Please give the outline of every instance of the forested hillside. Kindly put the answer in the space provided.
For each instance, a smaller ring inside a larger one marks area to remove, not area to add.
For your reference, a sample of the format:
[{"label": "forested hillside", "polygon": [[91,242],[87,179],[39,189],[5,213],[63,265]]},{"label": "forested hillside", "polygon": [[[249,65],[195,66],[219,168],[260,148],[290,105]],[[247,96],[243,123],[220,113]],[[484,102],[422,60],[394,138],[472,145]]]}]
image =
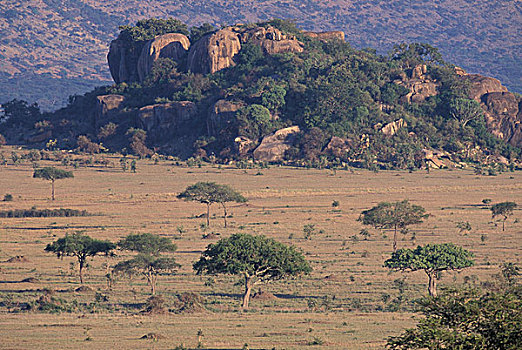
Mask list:
[{"label": "forested hillside", "polygon": [[242,1],[164,1],[160,0],[142,1],[134,0],[118,1],[96,0],[7,0],[0,3],[0,103],[15,98],[39,102],[44,109],[55,109],[65,103],[68,96],[90,90],[95,86],[107,84],[110,80],[106,59],[109,42],[118,32],[118,25],[135,23],[138,19],[154,17],[165,18],[169,16],[180,19],[191,26],[207,22],[214,25],[254,22],[276,17],[294,19],[301,28],[314,31],[341,30],[346,33],[346,40],[355,48],[371,47],[382,53],[389,51],[396,42],[424,42],[438,47],[444,59],[462,67],[468,71],[498,78],[512,91],[522,92],[520,61],[522,55],[520,43],[521,9],[518,1],[474,1],[452,0],[407,2],[402,0],[386,1],[380,0],[288,1],[284,0]]},{"label": "forested hillside", "polygon": [[374,169],[434,167],[458,167],[496,163],[517,166],[521,155],[522,136],[521,117],[522,96],[510,92],[496,79],[468,73],[444,60],[437,49],[427,44],[414,43],[395,46],[389,55],[380,55],[369,49],[357,50],[344,40],[344,32],[304,32],[291,21],[275,20],[216,28],[209,24],[192,27],[176,19],[149,19],[121,27],[120,33],[111,43],[108,58],[110,71],[115,84],[70,97],[68,106],[53,113],[42,113],[37,106],[16,99],[3,104],[6,119],[0,125],[0,131],[9,143],[33,145],[48,148],[74,149],[90,153],[117,151],[147,157],[154,153],[213,161],[249,160],[312,166],[354,166]]}]

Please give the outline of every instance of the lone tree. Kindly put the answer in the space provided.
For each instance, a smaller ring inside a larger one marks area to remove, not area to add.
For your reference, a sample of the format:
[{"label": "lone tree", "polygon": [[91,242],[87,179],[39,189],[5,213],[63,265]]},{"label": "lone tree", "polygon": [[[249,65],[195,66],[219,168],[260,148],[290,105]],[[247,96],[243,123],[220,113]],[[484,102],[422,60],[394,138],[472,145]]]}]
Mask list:
[{"label": "lone tree", "polygon": [[226,202],[235,202],[242,203],[248,201],[242,195],[227,185],[223,185],[212,182],[199,182],[188,187],[176,197],[189,201],[197,201],[207,205],[207,212],[206,216],[207,220],[207,227],[210,223],[210,206],[214,203],[220,203],[224,210],[224,224],[227,228],[227,213]]},{"label": "lone tree", "polygon": [[56,180],[67,178],[73,178],[74,176],[72,172],[52,167],[43,167],[45,168],[36,169],[33,174],[33,178],[41,178],[46,180],[51,181],[52,189],[52,200],[55,200],[55,189],[54,184]]},{"label": "lone tree", "polygon": [[405,271],[409,270],[413,271],[422,270],[427,274],[429,280],[428,287],[428,292],[430,296],[437,296],[436,284],[437,276],[441,271],[452,270],[458,270],[472,266],[475,262],[470,258],[474,257],[472,253],[462,248],[451,243],[445,243],[443,244],[429,244],[425,246],[418,246],[415,250],[409,249],[400,249],[392,253],[391,258],[385,261],[384,266],[392,269]]},{"label": "lone tree", "polygon": [[115,249],[115,244],[108,241],[105,241],[94,239],[89,236],[78,233],[74,233],[70,235],[66,234],[65,236],[46,246],[45,251],[51,252],[56,254],[58,258],[63,258],[63,256],[73,256],[77,257],[79,265],[79,271],[80,283],[83,283],[83,277],[82,273],[83,269],[86,265],[87,257],[93,257],[99,254],[109,255],[113,249]]},{"label": "lone tree", "polygon": [[171,257],[162,257],[160,253],[167,252],[174,252],[177,248],[170,239],[147,233],[142,234],[132,234],[123,239],[118,242],[118,247],[124,250],[128,250],[138,252],[138,255],[129,260],[118,263],[112,271],[116,274],[141,275],[145,277],[153,295],[155,295],[158,275],[162,273],[170,273],[175,271],[181,266]]},{"label": "lone tree", "polygon": [[373,226],[375,228],[394,229],[393,246],[393,250],[395,253],[397,246],[397,228],[405,228],[410,225],[421,223],[430,215],[425,213],[425,209],[419,205],[410,204],[408,200],[393,202],[395,203],[383,202],[370,209],[362,212],[358,220],[364,224]]},{"label": "lone tree", "polygon": [[502,230],[503,232],[505,229],[505,223],[508,217],[508,216],[512,215],[514,210],[517,206],[516,202],[511,202],[507,201],[505,202],[498,203],[494,205],[490,208],[490,209],[492,213],[492,218],[495,218],[497,216],[504,216]]},{"label": "lone tree", "polygon": [[241,275],[244,279],[244,290],[242,308],[247,310],[252,289],[255,284],[265,281],[280,279],[285,277],[308,273],[312,270],[302,253],[292,246],[285,245],[265,236],[255,236],[247,234],[235,234],[228,238],[222,239],[215,244],[210,244],[202,254],[201,259],[192,266],[197,273]]}]

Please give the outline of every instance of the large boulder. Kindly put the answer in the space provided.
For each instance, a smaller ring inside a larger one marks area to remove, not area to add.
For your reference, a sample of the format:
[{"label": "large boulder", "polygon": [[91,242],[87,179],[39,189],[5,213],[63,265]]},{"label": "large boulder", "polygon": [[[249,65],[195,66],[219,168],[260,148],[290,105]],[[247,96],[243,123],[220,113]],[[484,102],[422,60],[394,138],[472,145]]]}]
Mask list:
[{"label": "large boulder", "polygon": [[243,42],[251,42],[260,46],[266,54],[274,54],[290,52],[300,53],[304,51],[304,45],[293,37],[288,37],[275,27],[269,26],[268,28],[260,27],[248,30],[241,34],[241,38]]},{"label": "large boulder", "polygon": [[339,158],[344,159],[348,154],[351,149],[353,149],[353,144],[352,140],[333,136],[325,148],[324,152],[329,155]]},{"label": "large boulder", "polygon": [[496,136],[504,140],[514,146],[521,147],[522,145],[522,127],[521,123],[522,119],[522,112],[520,109],[522,102],[517,99],[515,95],[509,92],[491,92],[482,96],[481,101],[481,105],[485,112],[486,122],[489,130]]},{"label": "large boulder", "polygon": [[177,102],[173,102],[151,105],[143,107],[138,111],[138,122],[142,129],[148,132],[159,134],[165,131],[167,131],[179,126],[184,123],[190,121],[197,113],[196,105],[192,102],[188,101],[181,101]]},{"label": "large boulder", "polygon": [[121,95],[113,94],[107,95],[97,96],[96,101],[95,118],[94,123],[96,128],[100,126],[106,120],[110,119],[121,111],[125,97]]},{"label": "large boulder", "polygon": [[234,65],[233,57],[241,50],[241,44],[239,34],[233,31],[229,27],[204,36],[190,47],[188,58],[188,69],[194,73],[201,73],[203,74],[214,73],[220,70]]},{"label": "large boulder", "polygon": [[235,102],[224,100],[219,100],[211,107],[209,112],[209,116],[207,120],[207,130],[209,136],[217,136],[221,130],[226,129],[235,119],[236,112],[244,105],[242,102]]},{"label": "large boulder", "polygon": [[346,41],[345,40],[345,33],[342,31],[328,31],[326,32],[305,32],[304,34],[312,38],[316,38],[323,41],[336,40]]},{"label": "large boulder", "polygon": [[292,146],[297,135],[300,131],[299,126],[294,126],[282,129],[277,131],[272,135],[264,137],[260,145],[253,152],[254,159],[257,161],[278,162],[283,160],[285,152]]},{"label": "large boulder", "polygon": [[420,65],[411,69],[408,76],[404,75],[400,80],[394,82],[407,88],[410,92],[402,98],[403,102],[412,103],[416,103],[425,101],[429,97],[436,95],[438,92],[439,83],[428,74],[426,65]]},{"label": "large boulder", "polygon": [[406,121],[402,118],[387,124],[383,127],[382,126],[381,132],[386,135],[388,136],[392,136],[396,134],[400,129],[407,126],[407,125]]},{"label": "large boulder", "polygon": [[151,72],[154,62],[161,58],[168,58],[177,62],[185,56],[190,46],[190,41],[185,35],[177,33],[170,33],[155,37],[154,39],[147,42],[143,48],[137,64],[137,70],[140,81],[143,81]]},{"label": "large boulder", "polygon": [[107,58],[111,75],[114,81],[118,84],[124,82],[130,83],[138,81],[137,62],[141,53],[129,48],[127,43],[120,39],[116,39],[111,42]]},{"label": "large boulder", "polygon": [[501,84],[499,80],[490,77],[486,77],[476,74],[466,74],[462,75],[462,79],[468,80],[470,84],[470,92],[469,97],[479,102],[484,95],[489,93],[496,92],[507,92],[508,90]]}]

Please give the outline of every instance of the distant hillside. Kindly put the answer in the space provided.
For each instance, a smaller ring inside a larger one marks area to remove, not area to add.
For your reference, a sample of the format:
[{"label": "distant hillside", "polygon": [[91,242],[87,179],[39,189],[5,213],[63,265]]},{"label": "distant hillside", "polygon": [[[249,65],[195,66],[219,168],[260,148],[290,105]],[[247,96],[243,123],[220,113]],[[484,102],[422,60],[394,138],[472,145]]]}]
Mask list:
[{"label": "distant hillside", "polygon": [[522,92],[522,82],[520,37],[522,18],[520,3],[516,0],[496,1],[443,0],[437,1],[372,0],[368,1],[357,0],[307,1],[268,0],[254,1],[241,0],[233,2],[213,0],[180,1],[96,0],[7,0],[0,3],[0,101],[18,98],[39,102],[44,109],[54,109],[63,105],[68,96],[90,90],[93,86],[110,84],[110,76],[106,62],[109,41],[117,35],[119,25],[134,23],[139,19],[154,17],[164,18],[169,16],[180,19],[190,26],[207,22],[218,26],[224,23],[245,23],[277,17],[294,19],[301,28],[314,31],[343,30],[346,34],[346,40],[358,48],[370,47],[382,52],[388,51],[396,42],[425,42],[438,47],[445,59],[470,71],[498,78],[512,91]]}]

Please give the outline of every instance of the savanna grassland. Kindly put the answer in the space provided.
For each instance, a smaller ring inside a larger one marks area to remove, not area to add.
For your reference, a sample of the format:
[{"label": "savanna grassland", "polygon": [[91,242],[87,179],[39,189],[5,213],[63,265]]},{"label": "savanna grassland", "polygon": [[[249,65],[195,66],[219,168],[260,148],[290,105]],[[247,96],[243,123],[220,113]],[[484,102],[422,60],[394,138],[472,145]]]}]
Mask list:
[{"label": "savanna grassland", "polygon": [[[11,194],[14,200],[0,202],[0,210],[69,208],[86,211],[94,215],[78,217],[0,218],[0,348],[13,349],[46,348],[64,349],[85,347],[90,349],[135,348],[171,349],[181,344],[189,348],[197,346],[198,330],[202,331],[201,343],[207,348],[240,349],[247,343],[251,349],[383,349],[388,337],[414,325],[419,317],[413,311],[413,301],[427,294],[427,278],[423,272],[403,273],[388,271],[382,264],[391,254],[393,232],[364,227],[357,219],[361,212],[383,201],[408,200],[424,207],[431,215],[423,224],[408,226],[408,232],[399,234],[398,248],[411,248],[429,243],[455,243],[474,253],[475,266],[459,272],[442,273],[439,287],[465,283],[478,285],[493,280],[503,262],[521,263],[522,229],[519,210],[507,219],[505,232],[501,223],[492,219],[488,205],[482,202],[520,201],[522,197],[522,171],[507,172],[492,176],[476,175],[472,170],[386,171],[376,173],[365,170],[328,170],[282,167],[239,169],[234,165],[203,164],[190,167],[171,160],[137,160],[137,173],[121,171],[120,156],[105,156],[110,165],[89,164],[73,168],[74,178],[56,181],[56,201],[50,201],[50,182],[32,178],[33,167],[30,161],[0,167],[0,195]],[[48,243],[75,231],[82,231],[93,238],[117,241],[131,233],[152,233],[171,238],[179,248],[173,255],[182,266],[177,273],[159,277],[158,292],[170,304],[183,292],[197,292],[203,299],[204,311],[157,314],[142,313],[151,291],[144,280],[119,278],[110,291],[106,285],[106,263],[112,266],[133,254],[119,251],[115,257],[97,256],[90,260],[84,276],[84,290],[76,291],[80,285],[74,257],[59,259],[43,250]],[[302,249],[313,268],[311,275],[262,285],[263,291],[271,293],[276,297],[253,298],[249,311],[239,311],[242,288],[235,276],[196,276],[191,268],[207,245],[238,232],[265,235]],[[224,229],[221,206],[212,205],[210,227],[205,227],[205,205],[179,200],[176,196],[188,186],[199,181],[211,181],[232,186],[248,199],[248,203],[231,205],[228,228]],[[24,311],[24,307],[44,296],[51,293],[64,309],[53,312]],[[39,161],[38,166],[64,167],[57,161]],[[314,225],[311,239],[304,239],[304,225]],[[458,230],[456,224],[469,221],[472,230]],[[155,332],[157,340],[139,338]],[[13,149],[4,147],[0,152],[10,154]],[[91,156],[74,156],[86,160]],[[370,234],[360,234],[366,228]]]}]

